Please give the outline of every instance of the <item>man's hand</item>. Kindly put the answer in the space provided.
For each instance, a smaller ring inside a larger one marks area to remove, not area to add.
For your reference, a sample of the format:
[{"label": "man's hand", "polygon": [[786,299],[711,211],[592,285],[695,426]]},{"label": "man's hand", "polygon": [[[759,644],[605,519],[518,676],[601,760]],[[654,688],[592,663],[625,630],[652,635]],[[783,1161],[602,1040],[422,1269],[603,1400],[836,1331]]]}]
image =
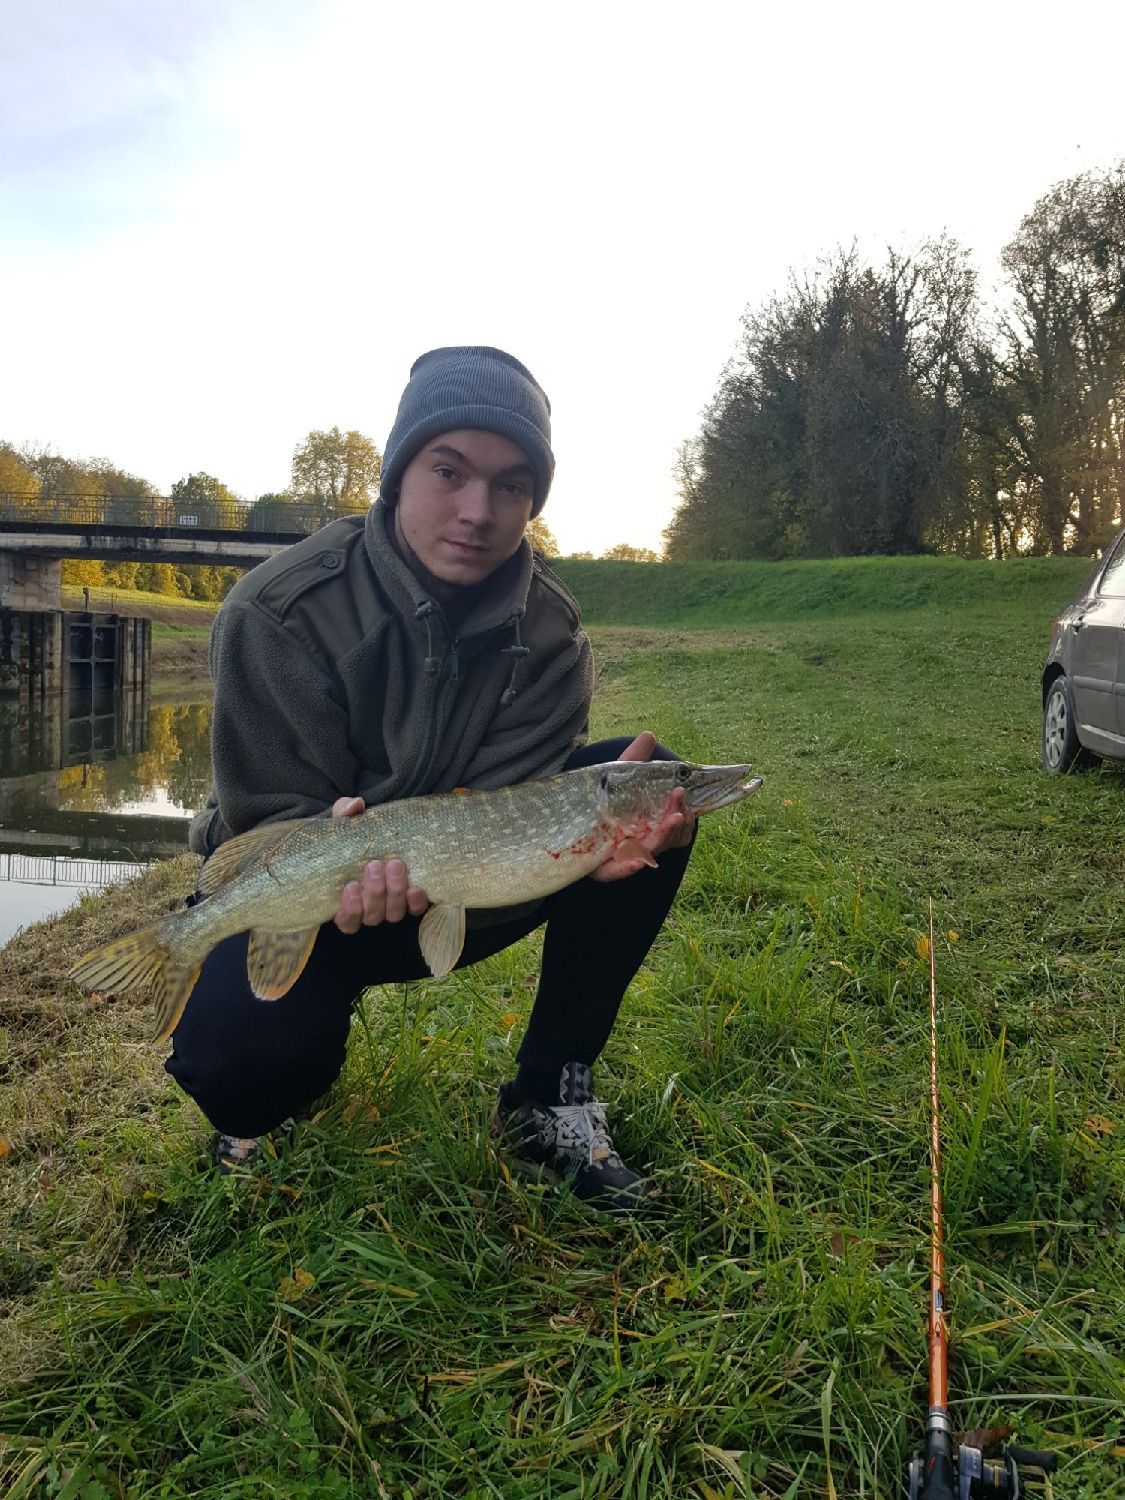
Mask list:
[{"label": "man's hand", "polygon": [[[346,934],[356,933],[361,926],[374,926],[385,922],[400,922],[406,915],[421,916],[431,903],[423,890],[409,884],[407,870],[403,860],[371,860],[365,867],[361,881],[350,882],[342,890],[334,920],[340,931]],[[348,817],[363,813],[365,804],[359,797],[341,797],[331,806],[332,817]]]},{"label": "man's hand", "polygon": [[[683,788],[676,788],[670,796],[660,822],[648,836],[635,842],[645,855],[621,852],[612,855],[593,871],[590,878],[603,882],[627,878],[654,861],[655,856],[666,849],[684,847],[690,843],[698,820],[694,812],[686,802]],[[622,751],[619,761],[650,761],[656,742],[652,732],[644,731]]]}]

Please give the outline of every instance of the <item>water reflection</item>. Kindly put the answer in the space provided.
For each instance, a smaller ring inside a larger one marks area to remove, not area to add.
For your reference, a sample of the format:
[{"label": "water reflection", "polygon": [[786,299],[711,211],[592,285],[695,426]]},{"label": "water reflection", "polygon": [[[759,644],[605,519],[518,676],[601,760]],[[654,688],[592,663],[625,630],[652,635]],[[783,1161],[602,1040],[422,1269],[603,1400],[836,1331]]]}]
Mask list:
[{"label": "water reflection", "polygon": [[115,695],[62,695],[29,707],[0,701],[0,944],[22,926],[65,908],[84,890],[98,889],[151,861],[178,853],[185,847],[188,818],[204,801],[210,778],[209,732],[211,709],[210,701],[151,704],[146,693]]}]

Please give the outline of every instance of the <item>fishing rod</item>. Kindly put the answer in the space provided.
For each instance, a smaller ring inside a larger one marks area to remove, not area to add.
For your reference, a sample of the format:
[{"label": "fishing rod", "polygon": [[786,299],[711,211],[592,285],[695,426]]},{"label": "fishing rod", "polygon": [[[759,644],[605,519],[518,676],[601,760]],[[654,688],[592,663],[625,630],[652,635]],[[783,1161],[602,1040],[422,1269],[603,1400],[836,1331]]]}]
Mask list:
[{"label": "fishing rod", "polygon": [[931,1118],[930,1123],[931,1194],[929,1341],[929,1405],[924,1456],[916,1456],[909,1464],[909,1500],[1018,1500],[1022,1492],[1020,1465],[1053,1471],[1058,1460],[1054,1453],[1005,1444],[999,1463],[986,1461],[980,1447],[962,1439],[954,1453],[954,1433],[948,1409],[948,1327],[945,1289],[941,1165],[940,1108],[938,1073],[937,993],[932,899],[929,904]]}]

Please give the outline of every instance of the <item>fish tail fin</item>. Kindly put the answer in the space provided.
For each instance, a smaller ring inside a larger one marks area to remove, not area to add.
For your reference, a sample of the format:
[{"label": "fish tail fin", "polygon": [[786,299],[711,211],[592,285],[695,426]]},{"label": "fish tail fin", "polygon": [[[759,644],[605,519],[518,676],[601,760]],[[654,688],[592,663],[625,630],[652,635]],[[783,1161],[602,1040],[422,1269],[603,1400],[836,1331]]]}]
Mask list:
[{"label": "fish tail fin", "polygon": [[84,988],[121,991],[137,988],[150,988],[155,998],[158,1028],[153,1040],[162,1041],[175,1028],[200,971],[201,963],[189,966],[177,961],[167,945],[167,918],[100,946],[82,956],[71,968],[69,976]]}]

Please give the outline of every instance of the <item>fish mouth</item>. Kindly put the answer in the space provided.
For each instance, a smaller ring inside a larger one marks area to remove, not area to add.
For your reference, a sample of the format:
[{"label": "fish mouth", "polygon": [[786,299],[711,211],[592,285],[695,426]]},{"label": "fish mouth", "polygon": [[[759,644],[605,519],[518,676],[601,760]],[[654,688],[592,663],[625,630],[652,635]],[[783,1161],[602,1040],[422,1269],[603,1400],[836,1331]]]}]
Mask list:
[{"label": "fish mouth", "polygon": [[696,766],[690,783],[684,788],[686,801],[693,811],[700,814],[732,804],[757,791],[763,783],[763,777],[750,775],[751,767],[746,764],[729,766]]}]

